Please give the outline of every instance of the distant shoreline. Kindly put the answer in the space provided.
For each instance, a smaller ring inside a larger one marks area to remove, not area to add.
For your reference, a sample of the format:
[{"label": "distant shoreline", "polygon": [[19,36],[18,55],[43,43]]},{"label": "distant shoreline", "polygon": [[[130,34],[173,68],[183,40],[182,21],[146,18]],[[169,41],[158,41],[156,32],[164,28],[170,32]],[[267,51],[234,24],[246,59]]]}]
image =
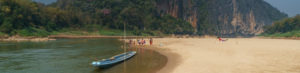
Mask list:
[{"label": "distant shoreline", "polygon": [[300,40],[300,37],[268,37],[260,36],[256,36],[258,37],[253,37],[255,38],[268,39],[287,39],[296,40]]},{"label": "distant shoreline", "polygon": [[55,40],[57,39],[54,39],[46,37],[26,37],[16,36],[12,36],[10,37],[2,37],[1,36],[0,41],[9,42],[21,42],[26,41],[39,42],[50,41]]},{"label": "distant shoreline", "polygon": [[[93,35],[83,36],[69,35],[52,35],[47,37],[50,37],[48,38],[58,39],[62,38],[71,39],[77,39],[84,38],[82,39],[87,38],[115,38],[120,39],[125,37],[123,36],[112,36],[98,35]],[[158,36],[126,36],[126,38],[158,38]]]},{"label": "distant shoreline", "polygon": [[[15,41],[19,42],[24,41],[29,41],[38,42],[49,41],[59,39],[85,39],[100,38],[110,38],[121,39],[125,37],[123,36],[113,36],[97,35],[89,35],[85,36],[81,35],[51,35],[47,37],[39,37],[31,36],[27,37],[19,36],[13,36],[7,37],[9,36],[3,37],[2,38],[1,36],[0,41],[10,42],[8,41]],[[127,39],[145,38],[159,38],[159,36],[126,36]]]},{"label": "distant shoreline", "polygon": [[[42,37],[30,36],[26,37],[15,35],[17,36],[2,36],[0,37],[0,41],[16,41],[20,42],[21,41],[36,41],[34,42],[49,41],[59,39],[84,39],[101,38],[109,38],[122,39],[125,37],[123,36],[117,36],[101,35],[51,35],[46,37]],[[174,35],[172,36],[126,36],[126,39],[131,39],[148,38],[208,38],[208,37],[212,38],[216,38],[216,36],[206,36],[208,35],[201,36],[197,36],[181,35]],[[300,40],[300,37],[267,37],[261,36],[257,36],[252,38],[272,39],[285,39]]]}]

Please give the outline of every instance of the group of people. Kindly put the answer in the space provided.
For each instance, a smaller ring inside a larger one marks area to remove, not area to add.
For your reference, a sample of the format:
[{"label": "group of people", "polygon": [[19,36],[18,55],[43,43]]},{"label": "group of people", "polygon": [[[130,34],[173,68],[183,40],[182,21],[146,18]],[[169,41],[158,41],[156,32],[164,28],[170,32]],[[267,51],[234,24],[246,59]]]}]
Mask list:
[{"label": "group of people", "polygon": [[138,38],[137,41],[138,45],[142,45],[146,44],[146,41],[143,39],[139,40]]},{"label": "group of people", "polygon": [[[136,43],[137,41],[137,45],[146,45],[146,39],[145,41],[142,37],[141,41],[140,39],[136,39],[136,41],[136,42],[132,40],[132,39],[129,40],[129,44],[132,45],[136,45]],[[152,45],[153,43],[153,39],[151,37],[149,40],[149,44]]]}]

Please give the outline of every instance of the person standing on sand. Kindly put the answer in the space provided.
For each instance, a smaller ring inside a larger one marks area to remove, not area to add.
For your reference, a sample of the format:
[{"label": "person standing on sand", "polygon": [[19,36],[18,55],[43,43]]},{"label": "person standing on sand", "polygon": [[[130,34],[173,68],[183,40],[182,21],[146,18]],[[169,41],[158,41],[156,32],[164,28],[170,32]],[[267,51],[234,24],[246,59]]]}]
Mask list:
[{"label": "person standing on sand", "polygon": [[134,43],[131,42],[133,42],[131,38],[129,41],[130,46],[131,45]]},{"label": "person standing on sand", "polygon": [[139,39],[137,39],[138,46],[139,45],[141,44]]},{"label": "person standing on sand", "polygon": [[142,37],[141,44],[144,45],[144,43],[145,45],[144,40]]},{"label": "person standing on sand", "polygon": [[220,37],[217,37],[219,41],[227,41],[228,39],[225,40]]},{"label": "person standing on sand", "polygon": [[154,44],[153,43],[153,39],[151,37],[150,39],[150,45]]},{"label": "person standing on sand", "polygon": [[143,40],[143,45],[146,45],[146,40]]},{"label": "person standing on sand", "polygon": [[135,47],[136,43],[133,39],[133,44]]},{"label": "person standing on sand", "polygon": [[217,37],[219,41],[222,41],[222,38],[218,37]]}]

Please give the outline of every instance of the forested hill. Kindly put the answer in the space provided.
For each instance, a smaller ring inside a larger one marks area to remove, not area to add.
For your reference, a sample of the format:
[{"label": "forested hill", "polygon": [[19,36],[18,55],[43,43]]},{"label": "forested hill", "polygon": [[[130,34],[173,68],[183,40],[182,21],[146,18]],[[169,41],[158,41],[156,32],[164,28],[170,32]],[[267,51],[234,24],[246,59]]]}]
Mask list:
[{"label": "forested hill", "polygon": [[157,10],[156,5],[155,7],[156,1],[154,0],[57,0],[59,1],[55,3],[50,6],[61,8],[60,9],[71,11],[79,15],[85,22],[82,24],[99,24],[99,25],[114,29],[124,29],[123,24],[127,24],[126,27],[129,30],[147,32],[160,32],[168,34],[191,34],[193,33],[193,29],[189,23],[180,19],[176,19],[173,17],[169,15],[160,15]]},{"label": "forested hill", "polygon": [[274,22],[274,24],[273,25],[265,26],[265,30],[266,29],[264,33],[265,34],[261,34],[264,36],[271,37],[300,37],[300,15],[297,15],[297,16],[289,18],[284,19],[279,21]]},{"label": "forested hill", "polygon": [[49,35],[53,32],[64,30],[70,31],[75,30],[90,32],[102,32],[102,30],[124,30],[124,24],[126,24],[126,28],[132,35],[144,35],[142,34],[150,35],[173,34],[183,34],[204,35],[208,34],[213,35],[231,35],[235,36],[242,35],[253,35],[262,32],[262,27],[265,25],[272,24],[273,21],[281,19],[287,16],[263,1],[264,0],[191,0],[59,0],[56,2],[47,6],[42,4],[36,3],[29,0],[0,0],[1,11],[0,14],[0,32],[6,34],[13,35],[20,34],[24,34],[32,32],[37,33],[48,33],[42,35]]},{"label": "forested hill", "polygon": [[125,23],[128,31],[132,31],[130,32],[134,35],[139,35],[146,34],[150,35],[169,34],[193,34],[193,28],[189,23],[179,19],[177,19],[169,15],[160,16],[156,11],[152,0],[144,1],[145,0],[135,1],[131,1],[109,0],[74,0],[61,0],[51,6],[47,6],[27,0],[1,0],[0,28],[0,32],[12,35],[28,33],[41,33],[59,31],[63,29],[69,29],[69,31],[78,30],[96,32],[103,29],[112,30],[123,30]]},{"label": "forested hill", "polygon": [[[155,17],[160,17],[171,16],[177,19],[185,21],[191,23],[192,27],[194,34],[201,35],[206,35],[206,34],[222,36],[249,36],[261,33],[263,32],[263,26],[267,25],[271,25],[275,21],[287,17],[287,15],[281,12],[269,4],[262,0],[99,0],[58,0],[53,6],[63,9],[71,10],[75,11],[79,10],[82,12],[88,13],[88,15],[92,14],[92,18],[103,19],[101,22],[106,22],[103,24],[112,24],[105,21],[113,21],[109,18],[116,19],[116,17],[124,15],[123,11],[128,13],[126,17],[129,19],[134,19],[136,18],[144,20],[138,20],[136,21],[132,20],[127,22],[140,29],[147,28],[152,28],[148,25],[158,25],[151,23],[152,21],[156,22],[157,21]],[[99,17],[105,10],[109,11],[108,17]],[[117,26],[120,24],[115,22],[113,26]],[[175,24],[170,24],[167,26],[159,27],[161,28],[170,26]],[[165,29],[166,31],[171,29]],[[167,25],[166,23],[162,25]]]}]

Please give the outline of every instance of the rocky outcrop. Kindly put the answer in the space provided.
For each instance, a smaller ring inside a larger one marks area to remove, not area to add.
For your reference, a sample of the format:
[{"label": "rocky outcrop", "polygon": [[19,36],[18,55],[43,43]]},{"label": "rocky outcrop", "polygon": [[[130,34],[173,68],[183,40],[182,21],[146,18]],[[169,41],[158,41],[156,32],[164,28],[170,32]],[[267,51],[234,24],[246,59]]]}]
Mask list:
[{"label": "rocky outcrop", "polygon": [[[198,19],[197,15],[198,15],[197,9],[199,8],[197,7],[195,7],[194,2],[193,4],[192,0],[158,0],[156,5],[159,13],[161,14],[161,16],[168,14],[169,14],[174,17],[176,18],[180,18],[187,21],[188,22],[196,29],[197,25]],[[195,31],[196,32],[198,30],[195,30]]]},{"label": "rocky outcrop", "polygon": [[[281,12],[263,0],[144,0],[153,3],[156,8],[157,12],[162,16],[166,15],[170,15],[176,18],[184,20],[188,22],[192,25],[195,30],[195,34],[210,34],[222,36],[250,36],[258,34],[264,31],[262,26],[268,25],[272,25],[273,21],[281,19],[287,17],[287,15]],[[67,7],[68,3],[75,1],[73,0],[58,0],[57,6],[63,9]],[[85,11],[96,12],[91,8],[95,8],[91,4],[82,5],[82,10]],[[111,0],[117,2],[126,2],[127,0]],[[128,0],[129,1],[138,4],[139,1],[135,0]],[[91,2],[97,0],[87,0]],[[95,5],[98,6],[105,6],[103,5]],[[109,7],[112,4],[108,4]],[[98,1],[101,2],[102,0]]]},{"label": "rocky outcrop", "polygon": [[[249,36],[258,34],[263,32],[263,26],[267,25],[271,25],[273,21],[281,19],[287,17],[287,15],[281,12],[269,4],[262,0],[160,0],[158,1],[157,2],[157,6],[158,10],[162,15],[167,14],[169,14],[177,18],[180,18],[189,22],[197,29],[204,28],[200,26],[203,25],[210,25],[214,26],[209,28],[215,29],[210,31],[210,32],[214,32],[215,35],[224,36]],[[201,18],[201,17],[205,16],[205,19]],[[202,30],[198,31],[199,32]]]},{"label": "rocky outcrop", "polygon": [[285,14],[280,12],[280,11],[273,7],[269,4],[262,0],[221,0],[223,1],[217,0],[209,0],[208,5],[209,16],[208,16],[210,24],[215,24],[218,26],[217,30],[221,30],[216,34],[221,35],[241,35],[246,36],[258,34],[263,32],[263,26],[267,25],[271,25],[273,21],[281,19],[288,16]]}]

